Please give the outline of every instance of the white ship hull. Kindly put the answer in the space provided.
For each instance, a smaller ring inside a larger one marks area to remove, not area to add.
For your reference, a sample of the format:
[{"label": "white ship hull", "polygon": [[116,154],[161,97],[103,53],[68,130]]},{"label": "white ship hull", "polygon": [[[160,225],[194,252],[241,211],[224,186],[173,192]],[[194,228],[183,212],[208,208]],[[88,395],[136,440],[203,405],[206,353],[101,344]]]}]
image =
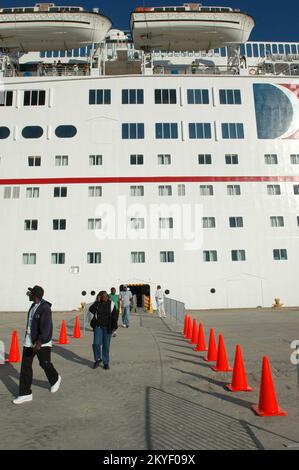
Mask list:
[{"label": "white ship hull", "polygon": [[232,12],[224,13],[189,12],[179,13],[136,12],[131,14],[131,26],[135,47],[147,50],[177,51],[188,50],[208,50],[232,44],[241,44],[247,41],[254,26],[254,20],[249,16],[243,13]]},{"label": "white ship hull", "polygon": [[[27,287],[38,283],[45,288],[45,297],[52,302],[54,310],[77,308],[82,300],[89,302],[94,298],[90,293],[126,283],[142,283],[150,285],[152,298],[157,283],[169,290],[171,296],[186,303],[187,308],[213,308],[270,307],[277,296],[286,305],[298,305],[297,287],[299,250],[298,235],[299,196],[294,193],[294,186],[299,184],[299,165],[290,164],[290,154],[299,154],[297,141],[280,138],[258,138],[254,104],[254,86],[257,82],[284,99],[294,100],[293,108],[297,109],[296,97],[292,90],[299,86],[299,78],[282,77],[145,76],[82,78],[18,78],[5,80],[3,89],[13,91],[12,107],[1,107],[3,125],[10,129],[10,135],[1,141],[0,211],[3,216],[0,233],[1,261],[4,270],[0,286],[1,303],[0,310],[25,310]],[[161,204],[178,208],[179,213],[172,213],[174,230],[181,229],[179,238],[164,238],[159,230],[158,237],[150,235],[150,229],[158,226],[159,215],[155,214],[153,222],[146,218],[144,229],[135,232],[140,238],[136,240],[126,229],[137,210],[148,216],[152,208]],[[191,122],[211,122],[211,139],[190,139],[188,129]],[[23,107],[24,90],[46,90],[45,106]],[[157,122],[178,124],[178,139],[156,139],[155,126]],[[144,124],[145,134],[143,139],[122,139],[122,124],[137,122]],[[239,140],[222,138],[222,123],[244,123],[244,138]],[[197,204],[202,211],[197,226],[180,225],[180,213],[186,206],[193,212]],[[122,89],[144,90],[144,104],[121,104]],[[90,89],[111,90],[111,104],[89,105]],[[207,89],[210,97],[209,104],[187,104],[188,89]],[[176,89],[177,104],[155,104],[155,90]],[[220,104],[220,89],[240,90],[242,104]],[[55,129],[62,124],[76,126],[77,134],[67,139],[55,137]],[[23,139],[22,129],[35,125],[41,126],[44,132],[40,139]],[[103,219],[103,230],[88,230],[88,219],[104,218],[103,213],[116,217],[116,227],[111,219]],[[217,262],[205,262],[203,256],[203,250],[217,250]],[[101,264],[88,264],[87,252],[101,252]],[[132,185],[144,185],[144,196],[134,197],[129,193]],[[270,216],[284,216],[284,227],[275,227],[270,225]],[[274,249],[286,249],[288,260],[273,260]],[[232,261],[231,250],[245,250],[246,260]],[[143,154],[144,165],[130,165],[131,154]],[[279,165],[265,165],[265,154],[277,154]],[[159,196],[158,185],[171,185],[172,196]],[[53,230],[53,219],[66,219],[66,230]],[[132,263],[131,252],[145,252],[144,263]],[[51,253],[65,253],[64,264],[52,264]],[[198,154],[211,154],[212,164],[198,165]],[[174,252],[174,262],[161,262],[160,251]],[[90,166],[89,157],[96,154],[102,154],[102,166]],[[27,158],[32,155],[41,156],[41,166],[29,167]],[[229,226],[229,217],[243,217],[243,226],[233,228]],[[102,197],[89,197],[90,186],[102,186]],[[171,165],[158,164],[158,154],[171,154]],[[238,165],[225,164],[225,154],[238,154]],[[215,227],[202,228],[202,217],[215,217]],[[53,197],[54,187],[67,187],[67,197]],[[24,220],[38,220],[37,230],[24,230]],[[56,155],[68,155],[68,166],[56,166]],[[269,195],[266,186],[280,184],[281,195]],[[200,185],[213,185],[213,195],[200,195]],[[240,185],[240,195],[228,195],[227,185]],[[36,264],[24,264],[24,254],[36,255]],[[39,188],[39,197],[28,197],[28,188]],[[185,184],[185,197],[178,193],[178,184]],[[105,227],[109,227],[107,238],[100,238]],[[4,198],[5,188],[11,188],[10,198]],[[195,235],[199,237],[193,247],[188,246]],[[14,197],[14,188],[19,188],[19,197]],[[84,289],[87,297],[80,296]]]},{"label": "white ship hull", "polygon": [[85,12],[67,13],[47,13],[38,12],[34,13],[0,14],[0,48],[14,51],[18,51],[63,50],[83,47],[90,44],[102,42],[111,27],[111,22],[107,17],[94,13]]}]

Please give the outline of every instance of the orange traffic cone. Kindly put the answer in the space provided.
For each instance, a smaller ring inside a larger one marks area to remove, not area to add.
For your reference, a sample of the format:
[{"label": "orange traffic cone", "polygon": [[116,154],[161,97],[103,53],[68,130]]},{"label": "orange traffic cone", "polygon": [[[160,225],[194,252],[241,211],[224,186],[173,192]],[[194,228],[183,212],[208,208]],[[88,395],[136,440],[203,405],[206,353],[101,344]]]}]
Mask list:
[{"label": "orange traffic cone", "polygon": [[194,347],[194,351],[207,351],[207,347],[206,346],[204,332],[203,328],[202,323],[200,323],[198,331],[197,345],[195,349]]},{"label": "orange traffic cone", "polygon": [[270,365],[268,357],[264,356],[263,359],[261,381],[260,385],[259,404],[251,407],[256,414],[260,416],[283,416],[287,415],[287,412],[279,407],[274,387],[271,371]]},{"label": "orange traffic cone", "polygon": [[213,362],[217,360],[217,348],[215,338],[214,330],[212,327],[210,330],[209,342],[208,353],[204,360],[208,362]]},{"label": "orange traffic cone", "polygon": [[189,318],[188,327],[186,339],[190,339],[188,340],[192,339],[192,320],[193,319]]},{"label": "orange traffic cone", "polygon": [[196,320],[194,318],[193,322],[192,333],[192,337],[190,341],[189,342],[189,343],[194,344],[198,343],[197,342],[198,331],[197,324]]},{"label": "orange traffic cone", "polygon": [[80,317],[76,316],[76,320],[74,330],[73,338],[81,338],[80,325],[79,318]]},{"label": "orange traffic cone", "polygon": [[10,350],[8,359],[4,362],[11,363],[16,363],[20,362],[21,359],[19,350],[18,341],[18,336],[17,331],[14,330],[12,333],[12,338]]},{"label": "orange traffic cone", "polygon": [[57,344],[68,344],[69,342],[67,336],[65,320],[62,320],[62,324],[61,327],[59,341],[55,343]]},{"label": "orange traffic cone", "polygon": [[184,322],[184,327],[183,336],[186,337],[187,333],[188,323],[189,315],[185,315]]},{"label": "orange traffic cone", "polygon": [[218,351],[217,358],[217,362],[215,367],[212,367],[213,370],[217,372],[230,372],[233,370],[232,369],[229,365],[224,341],[223,336],[222,334],[219,334]]},{"label": "orange traffic cone", "polygon": [[232,379],[232,383],[225,385],[227,389],[233,392],[244,391],[251,391],[254,389],[248,386],[247,381],[246,373],[240,345],[237,343],[233,370]]}]

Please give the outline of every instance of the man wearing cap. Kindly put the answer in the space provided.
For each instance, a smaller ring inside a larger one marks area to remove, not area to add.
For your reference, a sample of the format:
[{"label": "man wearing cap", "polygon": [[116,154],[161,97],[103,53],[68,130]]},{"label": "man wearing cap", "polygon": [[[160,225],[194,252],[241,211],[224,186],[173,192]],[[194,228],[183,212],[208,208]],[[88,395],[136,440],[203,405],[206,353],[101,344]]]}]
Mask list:
[{"label": "man wearing cap", "polygon": [[51,304],[43,299],[44,291],[42,287],[38,286],[34,286],[33,288],[29,288],[27,293],[29,300],[33,302],[28,312],[27,323],[23,352],[21,368],[19,390],[19,396],[12,402],[15,404],[21,404],[28,401],[32,401],[32,394],[31,387],[33,375],[32,364],[36,354],[40,365],[45,372],[50,384],[50,389],[51,393],[57,392],[60,386],[61,379],[51,362],[51,353],[53,326],[52,319]]}]

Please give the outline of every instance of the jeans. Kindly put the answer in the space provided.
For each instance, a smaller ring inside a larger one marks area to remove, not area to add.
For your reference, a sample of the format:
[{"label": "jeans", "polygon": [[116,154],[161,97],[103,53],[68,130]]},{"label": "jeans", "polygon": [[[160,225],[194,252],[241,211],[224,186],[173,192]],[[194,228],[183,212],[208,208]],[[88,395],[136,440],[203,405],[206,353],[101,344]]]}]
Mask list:
[{"label": "jeans", "polygon": [[105,365],[109,365],[109,356],[111,336],[111,333],[108,333],[106,327],[101,327],[97,326],[94,330],[94,341],[93,345],[94,359],[96,361],[103,360],[103,364]]},{"label": "jeans", "polygon": [[33,376],[32,364],[34,358],[36,354],[38,358],[40,366],[41,366],[45,373],[51,386],[52,386],[57,382],[58,378],[58,374],[51,362],[51,347],[42,347],[38,352],[34,352],[33,348],[23,347],[23,352],[20,377],[19,396],[28,395],[32,394],[31,388]]},{"label": "jeans", "polygon": [[126,306],[122,307],[122,323],[125,325],[129,325],[130,306]]}]

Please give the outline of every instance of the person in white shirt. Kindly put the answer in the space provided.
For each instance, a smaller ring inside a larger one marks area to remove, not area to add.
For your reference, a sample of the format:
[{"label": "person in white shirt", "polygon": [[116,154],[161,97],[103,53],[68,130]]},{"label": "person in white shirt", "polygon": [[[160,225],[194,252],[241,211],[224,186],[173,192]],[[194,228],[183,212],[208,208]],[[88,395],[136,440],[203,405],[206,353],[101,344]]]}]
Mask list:
[{"label": "person in white shirt", "polygon": [[131,306],[132,292],[128,289],[127,285],[123,285],[123,291],[121,291],[120,296],[121,301],[122,317],[122,326],[126,328],[130,327],[129,326],[130,306]]},{"label": "person in white shirt", "polygon": [[155,297],[157,308],[158,317],[161,318],[163,317],[164,319],[166,316],[164,306],[164,294],[162,290],[160,285],[158,285],[156,290],[155,293]]}]

